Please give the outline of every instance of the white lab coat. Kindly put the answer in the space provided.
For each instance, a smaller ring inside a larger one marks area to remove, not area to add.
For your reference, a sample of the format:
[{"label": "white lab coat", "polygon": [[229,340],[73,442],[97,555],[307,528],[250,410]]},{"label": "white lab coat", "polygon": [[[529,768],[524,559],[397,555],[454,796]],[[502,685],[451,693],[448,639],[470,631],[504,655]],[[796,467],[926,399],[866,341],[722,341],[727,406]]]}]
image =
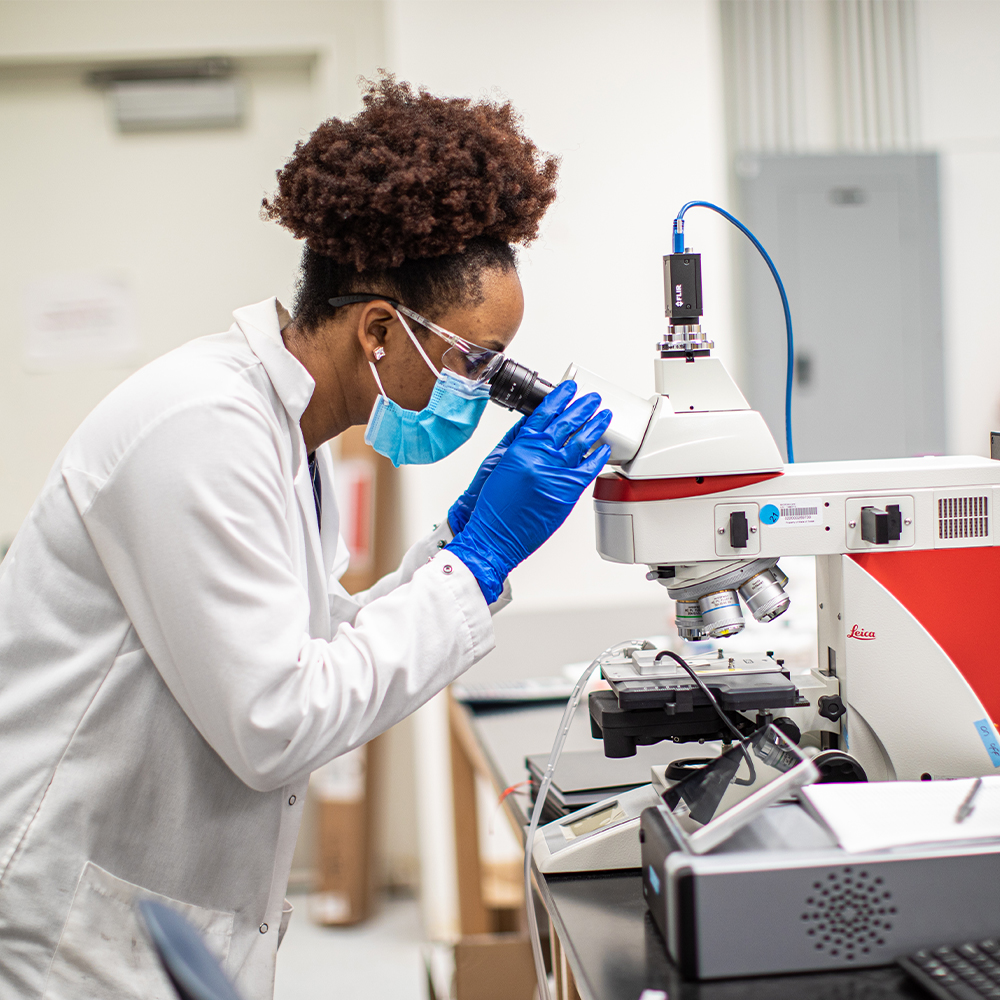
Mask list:
[{"label": "white lab coat", "polygon": [[323,533],[319,533],[300,419],[315,386],[311,376],[283,346],[276,299],[238,310],[229,332],[195,340],[148,365],[112,392],[81,425],[60,456],[0,570],[0,996],[28,1000],[171,1000],[174,996],[135,920],[134,901],[158,897],[181,909],[201,931],[246,1000],[271,997],[276,950],[285,914],[284,895],[310,771],[376,735],[406,716],[493,648],[491,614],[469,569],[441,546],[450,536],[445,527],[411,548],[398,571],[351,599],[336,580],[346,567],[327,448],[318,451],[323,490]]}]

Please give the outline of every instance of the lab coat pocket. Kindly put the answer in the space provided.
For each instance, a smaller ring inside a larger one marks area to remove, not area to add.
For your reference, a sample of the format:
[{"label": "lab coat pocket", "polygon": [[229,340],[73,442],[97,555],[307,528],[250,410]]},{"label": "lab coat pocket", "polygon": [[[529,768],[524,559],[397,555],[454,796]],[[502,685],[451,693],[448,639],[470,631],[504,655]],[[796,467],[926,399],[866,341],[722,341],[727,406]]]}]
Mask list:
[{"label": "lab coat pocket", "polygon": [[285,935],[291,918],[294,911],[294,906],[286,899],[284,899],[282,913],[280,920],[278,935],[278,949],[280,947]]},{"label": "lab coat pocket", "polygon": [[141,900],[154,900],[169,906],[184,916],[201,935],[210,951],[224,964],[228,956],[232,936],[234,915],[230,912],[215,911],[180,902],[120,879],[88,861],[83,868],[63,930],[49,969],[42,1000],[176,1000],[176,994],[162,969],[143,926],[136,905]]},{"label": "lab coat pocket", "polygon": [[329,601],[331,621],[331,634],[336,633],[340,624],[345,623],[353,625],[362,606],[345,592],[342,595],[331,591]]}]

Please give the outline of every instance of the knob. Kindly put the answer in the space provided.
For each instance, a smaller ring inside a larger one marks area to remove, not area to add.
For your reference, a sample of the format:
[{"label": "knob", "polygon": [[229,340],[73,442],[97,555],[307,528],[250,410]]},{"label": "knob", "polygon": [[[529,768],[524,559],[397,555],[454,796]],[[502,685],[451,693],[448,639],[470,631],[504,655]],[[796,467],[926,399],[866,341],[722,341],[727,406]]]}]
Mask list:
[{"label": "knob", "polygon": [[817,706],[818,715],[836,723],[846,712],[846,707],[838,694],[831,696],[822,696],[818,699]]},{"label": "knob", "polygon": [[733,548],[746,548],[748,544],[749,530],[749,526],[747,517],[745,511],[735,511],[730,514],[730,543]]},{"label": "knob", "polygon": [[862,539],[870,543],[878,545],[887,544],[891,541],[899,541],[902,533],[902,517],[899,505],[888,505],[884,511],[872,506],[866,506],[861,508]]}]

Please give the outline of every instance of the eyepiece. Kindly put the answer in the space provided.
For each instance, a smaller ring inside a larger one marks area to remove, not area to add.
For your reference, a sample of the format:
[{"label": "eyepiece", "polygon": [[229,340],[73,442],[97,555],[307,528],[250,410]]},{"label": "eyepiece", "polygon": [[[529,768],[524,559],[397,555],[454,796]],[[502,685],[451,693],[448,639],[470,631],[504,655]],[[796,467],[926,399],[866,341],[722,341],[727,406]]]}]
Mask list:
[{"label": "eyepiece", "polygon": [[529,416],[554,387],[551,383],[541,378],[537,371],[532,371],[509,358],[505,358],[489,381],[491,400],[510,410],[514,410]]}]

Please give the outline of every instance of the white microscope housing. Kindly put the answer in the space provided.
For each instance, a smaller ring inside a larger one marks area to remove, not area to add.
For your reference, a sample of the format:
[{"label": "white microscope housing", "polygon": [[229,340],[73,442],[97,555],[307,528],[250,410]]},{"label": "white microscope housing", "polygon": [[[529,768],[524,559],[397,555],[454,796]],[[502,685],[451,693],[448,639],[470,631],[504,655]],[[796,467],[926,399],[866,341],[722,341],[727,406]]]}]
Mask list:
[{"label": "white microscope housing", "polygon": [[[643,564],[677,602],[677,625],[681,637],[723,639],[743,629],[742,601],[759,621],[769,621],[789,607],[778,559],[785,555],[815,555],[817,568],[818,662],[808,676],[792,678],[807,704],[785,710],[809,742],[850,751],[873,780],[937,778],[993,774],[1000,765],[1000,742],[992,721],[1000,716],[1000,556],[991,515],[1000,497],[1000,462],[974,456],[784,464],[762,416],[751,409],[720,361],[709,356],[703,338],[697,352],[656,359],[656,396],[647,402],[633,395],[612,462],[619,469],[597,478],[594,494],[598,551],[609,562]],[[580,387],[601,389],[601,380],[576,369]],[[643,411],[649,417],[641,436],[637,431]]]}]

